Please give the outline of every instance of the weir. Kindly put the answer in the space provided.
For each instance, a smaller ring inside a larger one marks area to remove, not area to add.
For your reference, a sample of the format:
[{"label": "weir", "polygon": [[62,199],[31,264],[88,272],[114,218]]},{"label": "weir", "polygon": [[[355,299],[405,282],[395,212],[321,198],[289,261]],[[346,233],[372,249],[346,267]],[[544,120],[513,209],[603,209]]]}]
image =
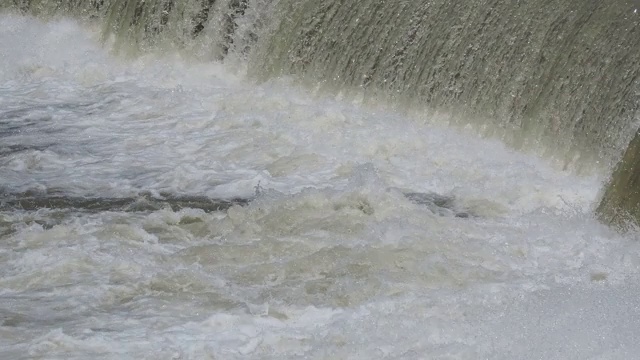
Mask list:
[{"label": "weir", "polygon": [[494,136],[519,149],[538,152],[572,171],[593,170],[607,173],[626,154],[608,184],[598,213],[605,222],[616,224],[620,218],[638,218],[637,177],[640,146],[629,144],[640,124],[640,0],[542,0],[520,1],[476,0],[457,2],[446,0],[413,1],[339,0],[91,0],[14,0],[2,6],[42,16],[64,14],[101,22],[105,40],[115,39],[116,50],[128,53],[158,49],[180,49],[202,59],[245,62],[253,78],[264,79],[282,75],[291,75],[325,89],[357,94],[369,102],[383,102],[407,111],[426,110],[449,114],[451,124],[472,127],[485,136]]},{"label": "weir", "polygon": [[623,1],[609,2],[574,0],[536,1],[479,1],[457,2],[439,0],[419,1],[354,1],[299,1],[288,4],[286,21],[281,21],[258,65],[261,74],[293,73],[342,87],[360,88],[367,94],[394,98],[404,106],[426,106],[455,114],[454,121],[496,134],[517,147],[542,149],[562,159],[567,166],[588,162],[615,160],[633,133],[633,122],[637,119],[640,58],[640,16],[632,3]]}]

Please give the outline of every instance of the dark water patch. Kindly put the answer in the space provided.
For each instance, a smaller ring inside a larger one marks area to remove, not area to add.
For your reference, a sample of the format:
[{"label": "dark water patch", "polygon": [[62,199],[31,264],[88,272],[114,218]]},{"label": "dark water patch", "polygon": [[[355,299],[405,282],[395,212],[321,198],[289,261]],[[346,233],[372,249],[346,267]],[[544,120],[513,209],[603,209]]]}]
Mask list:
[{"label": "dark water patch", "polygon": [[[31,150],[39,151],[43,151],[52,145],[8,145],[6,146],[0,145],[0,157]],[[1,137],[1,132],[0,135]]]},{"label": "dark water patch", "polygon": [[59,326],[63,324],[72,322],[90,315],[90,308],[87,306],[77,306],[75,302],[64,296],[54,295],[52,291],[57,291],[65,287],[72,287],[72,284],[67,284],[60,286],[52,287],[48,289],[37,290],[32,293],[23,293],[0,295],[0,326],[17,328],[20,327],[44,327]]},{"label": "dark water patch", "polygon": [[456,202],[454,196],[446,196],[435,193],[429,193],[409,192],[404,194],[407,199],[413,203],[426,206],[435,213],[444,216],[454,216],[460,218],[468,218],[472,216],[470,212],[460,208]]},{"label": "dark water patch", "polygon": [[14,231],[12,227],[13,223],[12,222],[2,218],[2,216],[0,213],[0,239],[7,235],[11,235]]},{"label": "dark water patch", "polygon": [[244,206],[249,203],[250,199],[239,198],[223,199],[216,199],[203,196],[197,196],[166,194],[161,194],[157,196],[148,193],[144,193],[134,197],[88,197],[57,194],[35,194],[31,192],[1,195],[0,211],[12,211],[17,210],[36,211],[42,209],[63,209],[94,213],[108,211],[131,212],[149,212],[169,208],[174,212],[184,208],[200,209],[206,212],[225,211],[234,205]]},{"label": "dark water patch", "polygon": [[64,110],[74,109],[76,104],[70,104],[64,103],[62,104],[22,104],[22,107],[6,111],[0,112],[0,121],[7,122],[18,120],[27,121],[31,120],[30,124],[36,124],[40,122],[37,120],[42,120],[42,116],[36,116],[39,115],[49,113],[55,110],[61,109]]},{"label": "dark water patch", "polygon": [[18,232],[25,226],[29,227],[35,225],[40,227],[45,230],[49,230],[56,226],[61,225],[68,221],[70,218],[74,218],[79,213],[75,210],[61,209],[56,209],[45,213],[33,212],[26,214],[18,214],[8,211],[4,212],[0,209],[0,239],[9,236]]},{"label": "dark water patch", "polygon": [[15,114],[0,113],[0,137],[13,136],[25,132],[33,131],[37,128],[42,125],[43,122],[47,122],[51,120],[51,116],[42,114],[37,117],[25,118],[18,116]]},{"label": "dark water patch", "polygon": [[[178,211],[185,208],[200,209],[206,212],[226,211],[234,205],[247,206],[254,198],[229,198],[225,199],[194,195],[180,195],[165,193],[157,195],[149,193],[142,193],[137,196],[122,197],[73,196],[51,190],[47,192],[31,191],[16,193],[0,192],[0,211],[35,211],[43,209],[56,210],[72,210],[93,213],[108,211],[129,212],[149,212],[169,208],[173,211]],[[452,216],[460,218],[472,218],[473,214],[459,205],[454,197],[431,193],[408,192],[403,194],[412,203],[425,206],[434,213],[443,216]]]},{"label": "dark water patch", "polygon": [[64,129],[52,127],[55,123],[55,118],[62,116],[83,116],[90,115],[92,108],[96,105],[88,103],[59,103],[57,104],[21,104],[19,108],[5,111],[0,111],[0,137],[5,137],[29,134],[45,134],[49,135],[63,132]]}]

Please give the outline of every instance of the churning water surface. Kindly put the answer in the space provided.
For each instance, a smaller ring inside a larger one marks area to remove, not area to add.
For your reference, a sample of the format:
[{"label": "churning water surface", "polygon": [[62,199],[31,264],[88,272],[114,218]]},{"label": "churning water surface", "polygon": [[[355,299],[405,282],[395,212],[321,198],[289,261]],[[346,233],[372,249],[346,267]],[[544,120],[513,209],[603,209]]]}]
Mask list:
[{"label": "churning water surface", "polygon": [[170,54],[125,60],[108,54],[92,31],[68,19],[44,23],[29,17],[0,15],[0,358],[5,359],[286,359],[443,359],[631,359],[640,352],[636,334],[640,326],[639,246],[634,234],[620,236],[597,222],[592,214],[603,178],[580,177],[554,169],[543,160],[511,150],[498,142],[477,138],[424,117],[411,117],[341,98],[316,95],[283,78],[256,84],[221,64],[199,63]]}]

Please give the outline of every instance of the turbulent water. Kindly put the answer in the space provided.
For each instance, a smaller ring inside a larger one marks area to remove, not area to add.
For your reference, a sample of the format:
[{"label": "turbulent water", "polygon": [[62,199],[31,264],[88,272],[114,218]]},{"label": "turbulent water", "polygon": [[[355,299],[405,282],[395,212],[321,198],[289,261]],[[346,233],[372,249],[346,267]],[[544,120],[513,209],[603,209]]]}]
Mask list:
[{"label": "turbulent water", "polygon": [[481,139],[462,130],[440,126],[431,117],[406,115],[341,94],[312,93],[285,76],[257,84],[243,76],[236,64],[187,59],[175,52],[126,58],[112,55],[97,30],[65,18],[43,22],[27,16],[4,14],[0,16],[0,306],[0,358],[5,359],[300,359],[479,359],[630,359],[640,352],[636,334],[640,324],[640,248],[635,231],[621,236],[596,221],[593,214],[605,178],[598,175],[580,176],[552,167],[546,160],[514,151],[497,141]]},{"label": "turbulent water", "polygon": [[580,169],[594,162],[614,162],[637,128],[640,115],[640,4],[637,0],[589,1],[579,0],[541,0],[519,1],[484,0],[453,1],[445,0],[414,1],[394,0],[382,1],[368,0],[282,1],[280,6],[286,9],[257,61],[260,74],[294,73],[329,86],[346,87],[376,101],[389,99],[402,107],[423,109],[425,105],[452,115],[449,123],[469,126],[482,133],[498,137],[518,148],[536,151],[558,160],[562,167]]}]

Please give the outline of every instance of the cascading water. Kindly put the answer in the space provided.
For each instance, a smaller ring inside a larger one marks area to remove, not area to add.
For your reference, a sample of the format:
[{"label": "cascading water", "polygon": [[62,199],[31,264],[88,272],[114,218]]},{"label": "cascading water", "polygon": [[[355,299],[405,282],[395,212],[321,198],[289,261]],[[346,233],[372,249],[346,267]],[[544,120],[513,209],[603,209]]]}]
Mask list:
[{"label": "cascading water", "polygon": [[284,19],[278,23],[256,65],[258,74],[298,74],[341,87],[361,88],[365,93],[382,94],[404,105],[432,107],[456,114],[457,121],[494,133],[506,132],[508,142],[527,147],[543,147],[569,165],[580,153],[591,161],[609,161],[617,159],[637,127],[640,102],[640,18],[636,4],[628,1],[486,1],[453,2],[444,0],[414,2],[400,1],[336,1],[302,1],[280,2]]},{"label": "cascading water", "polygon": [[[628,359],[640,352],[637,340],[640,257],[637,232],[624,221],[636,217],[637,138],[640,102],[640,4],[634,1],[451,1],[135,0],[0,0],[0,339],[0,358],[120,359],[124,358],[223,359],[371,358]],[[602,224],[594,215],[604,184],[620,158],[598,211],[602,220],[632,230],[622,235]]]},{"label": "cascading water", "polygon": [[244,0],[189,0],[181,1],[167,0],[139,1],[113,0],[70,1],[29,0],[17,1],[4,5],[10,8],[45,17],[64,15],[72,15],[85,20],[96,20],[102,27],[103,40],[113,37],[116,44],[115,49],[132,54],[152,50],[158,51],[176,49],[180,49],[210,60],[222,58],[232,46],[234,52],[244,53],[256,39],[256,33],[265,22],[271,0],[254,1]]},{"label": "cascading water", "polygon": [[[102,18],[104,37],[115,36],[120,48],[130,52],[152,49],[180,48],[204,59],[223,59],[230,51],[235,62],[250,56],[250,71],[258,80],[288,74],[320,82],[331,90],[356,92],[370,103],[389,103],[405,110],[444,112],[451,123],[472,127],[482,134],[496,136],[517,148],[536,151],[554,159],[564,168],[601,172],[610,172],[638,127],[640,115],[640,18],[637,1],[590,2],[565,0],[516,2],[478,1],[459,3],[438,0],[410,3],[403,1],[334,1],[208,0],[172,1],[26,1],[13,1],[16,8],[38,14],[71,13],[86,18]],[[630,185],[617,184],[617,193],[628,194]],[[624,205],[622,211],[633,211],[634,205]],[[603,204],[603,213],[615,213]],[[605,199],[608,204],[621,202]]]},{"label": "cascading water", "polygon": [[332,89],[358,89],[371,101],[385,101],[412,108],[427,108],[455,114],[453,122],[470,125],[490,134],[496,133],[509,143],[526,148],[538,148],[557,156],[566,166],[601,161],[612,167],[638,126],[640,103],[640,17],[637,3],[625,0],[609,2],[573,0],[508,2],[483,0],[461,3],[440,0],[411,3],[404,1],[321,1],[224,0],[86,1],[25,1],[14,1],[17,8],[37,14],[70,13],[86,18],[102,18],[104,36],[115,35],[120,45],[136,51],[168,47],[187,48],[197,55],[220,59],[234,46],[233,52],[247,55],[254,46],[250,71],[259,78],[293,74],[331,85]]}]

